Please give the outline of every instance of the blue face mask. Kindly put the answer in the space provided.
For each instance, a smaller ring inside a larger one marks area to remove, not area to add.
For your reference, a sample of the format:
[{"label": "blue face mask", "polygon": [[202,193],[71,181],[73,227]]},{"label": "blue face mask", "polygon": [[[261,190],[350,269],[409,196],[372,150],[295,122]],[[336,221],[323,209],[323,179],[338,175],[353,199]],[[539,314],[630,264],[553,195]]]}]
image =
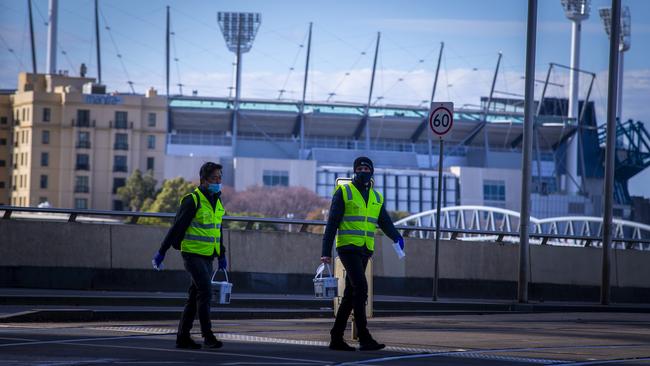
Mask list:
[{"label": "blue face mask", "polygon": [[221,184],[219,183],[212,183],[208,185],[208,190],[213,193],[219,193],[221,190]]}]

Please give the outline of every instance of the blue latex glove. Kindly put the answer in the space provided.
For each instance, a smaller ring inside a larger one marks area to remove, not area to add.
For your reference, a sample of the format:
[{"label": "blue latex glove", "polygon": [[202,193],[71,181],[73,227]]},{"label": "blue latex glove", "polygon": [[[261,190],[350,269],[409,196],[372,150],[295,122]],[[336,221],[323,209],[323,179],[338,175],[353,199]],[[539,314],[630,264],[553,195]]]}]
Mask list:
[{"label": "blue latex glove", "polygon": [[154,269],[159,271],[163,269],[163,263],[162,263],[166,255],[159,252],[157,252],[154,256],[152,260],[152,264]]},{"label": "blue latex glove", "polygon": [[400,247],[400,249],[404,250],[404,241],[403,237],[400,236],[397,240],[396,242]]},{"label": "blue latex glove", "polygon": [[225,270],[227,269],[227,265],[228,263],[226,257],[225,257],[218,259],[218,270]]}]

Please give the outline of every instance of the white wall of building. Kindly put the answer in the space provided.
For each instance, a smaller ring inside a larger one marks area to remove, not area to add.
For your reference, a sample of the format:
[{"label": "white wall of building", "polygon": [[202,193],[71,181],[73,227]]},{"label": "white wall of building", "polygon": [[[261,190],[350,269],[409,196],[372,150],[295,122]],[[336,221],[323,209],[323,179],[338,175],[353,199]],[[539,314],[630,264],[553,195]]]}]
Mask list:
[{"label": "white wall of building", "polygon": [[316,161],[312,160],[267,159],[255,158],[247,158],[238,157],[234,159],[235,191],[242,191],[253,186],[264,186],[264,171],[288,172],[288,185],[294,187],[304,187],[312,191],[316,190]]},{"label": "white wall of building", "polygon": [[[460,187],[460,205],[479,205],[500,207],[516,211],[520,210],[521,182],[521,171],[512,169],[489,169],[473,167],[451,167],[450,170],[453,174],[459,177]],[[484,198],[484,185],[486,181],[504,182],[505,188],[505,199],[503,202],[493,201],[486,201]]]}]

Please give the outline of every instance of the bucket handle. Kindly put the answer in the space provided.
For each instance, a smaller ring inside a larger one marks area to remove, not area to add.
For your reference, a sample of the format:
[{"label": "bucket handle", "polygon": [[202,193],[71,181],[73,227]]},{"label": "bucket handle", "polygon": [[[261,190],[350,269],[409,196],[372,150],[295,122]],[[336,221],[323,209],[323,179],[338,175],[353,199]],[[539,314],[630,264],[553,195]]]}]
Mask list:
[{"label": "bucket handle", "polygon": [[330,264],[321,263],[319,267],[317,269],[316,274],[314,278],[316,279],[321,278],[323,277],[323,273],[326,267],[329,275],[328,277],[333,277]]},{"label": "bucket handle", "polygon": [[[226,269],[223,269],[223,271],[225,275],[226,282],[229,282],[228,275]],[[212,281],[214,281],[214,279],[216,275],[220,270],[221,269],[217,269],[213,274],[211,280]]]}]

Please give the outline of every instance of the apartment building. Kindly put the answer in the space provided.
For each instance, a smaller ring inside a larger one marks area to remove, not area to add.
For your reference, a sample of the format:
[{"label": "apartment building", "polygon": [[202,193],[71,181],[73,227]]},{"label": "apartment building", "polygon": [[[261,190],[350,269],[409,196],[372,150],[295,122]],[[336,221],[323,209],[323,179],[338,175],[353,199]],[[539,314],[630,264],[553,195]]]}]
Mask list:
[{"label": "apartment building", "polygon": [[[122,204],[116,195],[117,188],[124,185],[129,174],[136,169],[143,171],[151,170],[158,181],[163,179],[165,139],[167,127],[166,98],[158,95],[153,88],[144,95],[105,93],[105,86],[97,85],[93,78],[73,77],[65,75],[52,75],[20,73],[17,90],[9,95],[0,93],[0,165],[5,159],[5,165],[0,167],[0,201],[19,206],[35,206],[43,202],[49,202],[51,206],[65,208],[122,209]],[[6,138],[8,147],[1,145]]]}]

